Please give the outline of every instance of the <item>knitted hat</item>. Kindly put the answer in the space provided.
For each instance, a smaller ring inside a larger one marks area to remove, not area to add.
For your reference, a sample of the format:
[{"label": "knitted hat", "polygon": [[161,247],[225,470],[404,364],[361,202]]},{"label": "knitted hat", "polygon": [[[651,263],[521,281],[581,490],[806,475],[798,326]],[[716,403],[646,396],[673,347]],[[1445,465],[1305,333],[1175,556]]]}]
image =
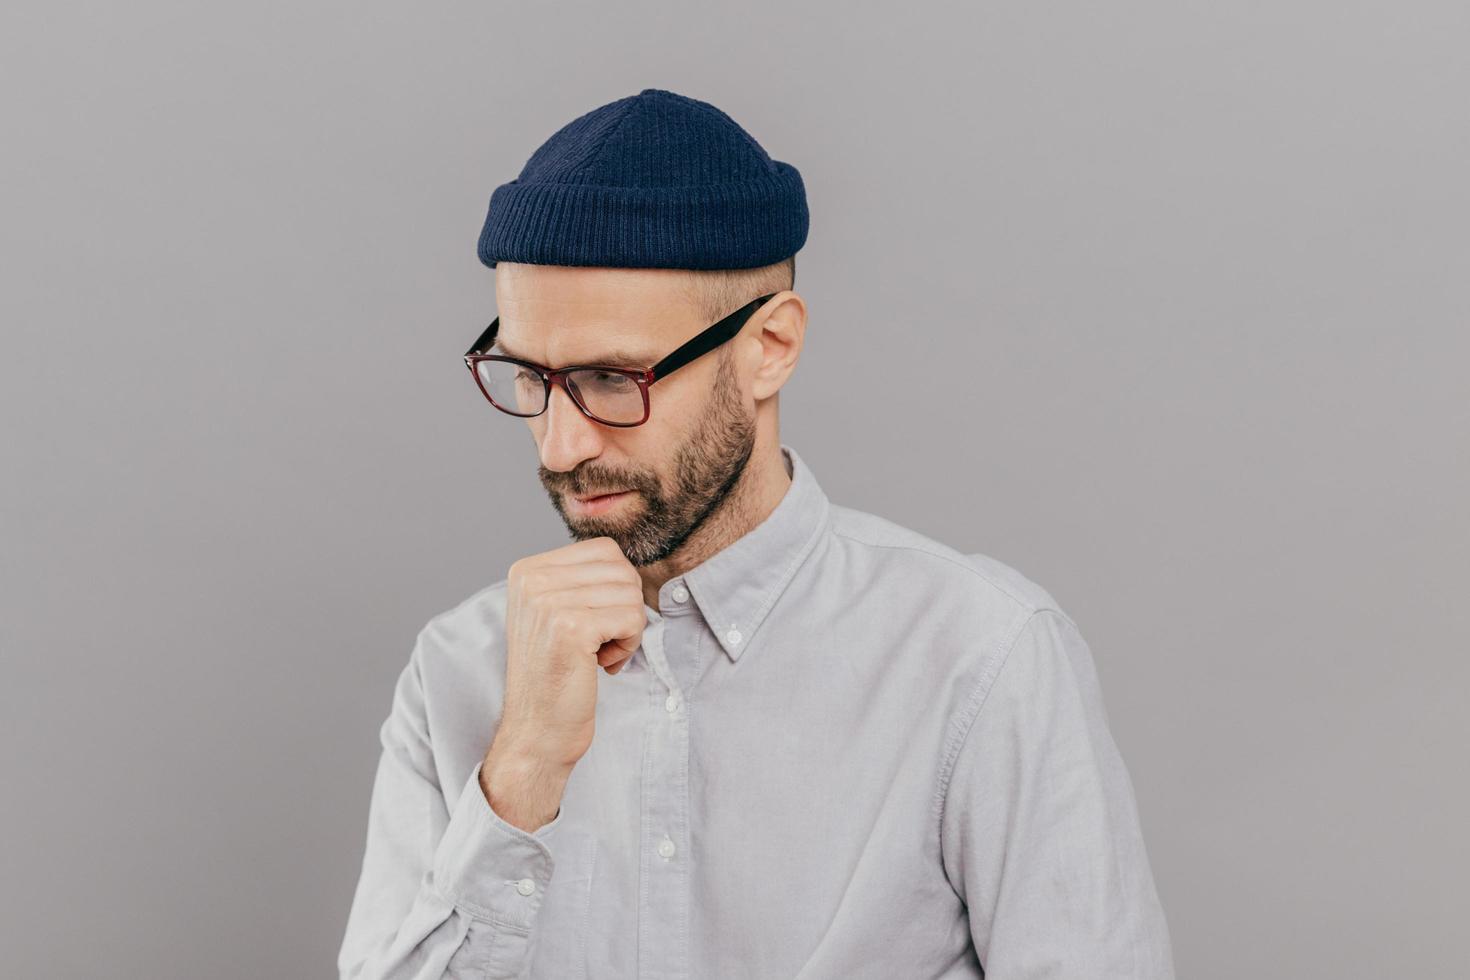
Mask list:
[{"label": "knitted hat", "polygon": [[479,259],[492,268],[500,261],[556,265],[728,269],[765,266],[795,254],[806,241],[809,219],[803,183],[797,168],[774,159],[741,127],[714,105],[665,90],[647,87],[637,95],[610,102],[565,124],[532,154],[517,178],[494,189],[478,245]]}]

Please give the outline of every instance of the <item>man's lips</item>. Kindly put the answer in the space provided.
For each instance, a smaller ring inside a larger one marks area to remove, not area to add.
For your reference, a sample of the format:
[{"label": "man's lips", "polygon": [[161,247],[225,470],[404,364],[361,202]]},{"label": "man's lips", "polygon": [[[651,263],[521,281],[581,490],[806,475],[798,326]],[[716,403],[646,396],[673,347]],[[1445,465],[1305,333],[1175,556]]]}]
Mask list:
[{"label": "man's lips", "polygon": [[571,497],[566,506],[571,513],[580,516],[593,516],[608,513],[624,505],[627,497],[634,495],[632,490],[595,495],[588,497]]},{"label": "man's lips", "polygon": [[576,495],[574,498],[585,503],[603,496],[609,496],[624,492],[623,490],[614,490],[612,491],[602,491],[586,495]]}]

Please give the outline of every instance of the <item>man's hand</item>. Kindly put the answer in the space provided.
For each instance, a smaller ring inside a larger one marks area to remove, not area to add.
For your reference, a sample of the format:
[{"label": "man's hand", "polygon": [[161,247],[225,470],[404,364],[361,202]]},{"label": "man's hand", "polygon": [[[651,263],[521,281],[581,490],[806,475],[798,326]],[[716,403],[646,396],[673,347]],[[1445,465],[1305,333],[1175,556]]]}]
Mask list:
[{"label": "man's hand", "polygon": [[641,644],[646,620],[641,577],[612,538],[597,537],[517,560],[509,569],[506,624],[507,653],[504,703],[501,721],[481,771],[480,785],[495,812],[512,824],[531,831],[551,821],[558,812],[561,794],[572,769],[589,748],[593,737],[599,666],[615,675]]}]

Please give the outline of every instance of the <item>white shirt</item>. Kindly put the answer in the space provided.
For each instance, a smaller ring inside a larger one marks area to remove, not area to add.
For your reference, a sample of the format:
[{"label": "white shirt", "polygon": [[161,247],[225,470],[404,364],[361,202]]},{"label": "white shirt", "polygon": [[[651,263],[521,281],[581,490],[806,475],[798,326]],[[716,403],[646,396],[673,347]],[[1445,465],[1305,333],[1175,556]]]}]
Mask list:
[{"label": "white shirt", "polygon": [[1076,625],[1043,588],[994,558],[963,553],[875,515],[830,503],[799,454],[782,444],[794,481],[769,517],[731,545],[661,587],[640,647],[617,676],[600,672],[594,741],[570,776],[557,817],[530,834],[494,814],[478,785],[478,768],[495,733],[504,692],[505,578],[431,619],[419,634],[380,732],[382,752],[372,793],[363,867],[338,960],[343,978],[704,978],[1087,980],[1174,980],[1170,938],[1145,851],[1130,776],[1111,735],[1092,656]]}]

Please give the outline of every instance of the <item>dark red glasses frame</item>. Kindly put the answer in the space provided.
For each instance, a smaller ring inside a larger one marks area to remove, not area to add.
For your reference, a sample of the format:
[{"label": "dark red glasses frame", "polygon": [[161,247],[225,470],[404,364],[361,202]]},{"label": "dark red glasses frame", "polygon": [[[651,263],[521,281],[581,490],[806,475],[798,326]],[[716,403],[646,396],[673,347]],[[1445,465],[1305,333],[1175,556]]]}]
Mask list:
[{"label": "dark red glasses frame", "polygon": [[[648,420],[650,413],[648,386],[730,340],[759,308],[777,294],[767,294],[752,301],[700,332],[649,369],[639,370],[591,364],[572,365],[556,370],[529,361],[504,355],[480,353],[493,345],[498,329],[498,315],[489,325],[463,357],[483,396],[497,409],[518,418],[532,418],[544,413],[549,404],[552,384],[561,386],[583,415],[601,424],[618,427],[639,426]],[[566,383],[565,376],[568,372],[587,369],[622,374],[638,383],[643,403],[643,417],[636,422],[610,422],[599,418],[590,412]],[[505,361],[530,368],[538,373],[546,387],[542,411],[530,415],[511,411],[495,402],[486,388],[477,368],[478,362],[488,360]]]}]

